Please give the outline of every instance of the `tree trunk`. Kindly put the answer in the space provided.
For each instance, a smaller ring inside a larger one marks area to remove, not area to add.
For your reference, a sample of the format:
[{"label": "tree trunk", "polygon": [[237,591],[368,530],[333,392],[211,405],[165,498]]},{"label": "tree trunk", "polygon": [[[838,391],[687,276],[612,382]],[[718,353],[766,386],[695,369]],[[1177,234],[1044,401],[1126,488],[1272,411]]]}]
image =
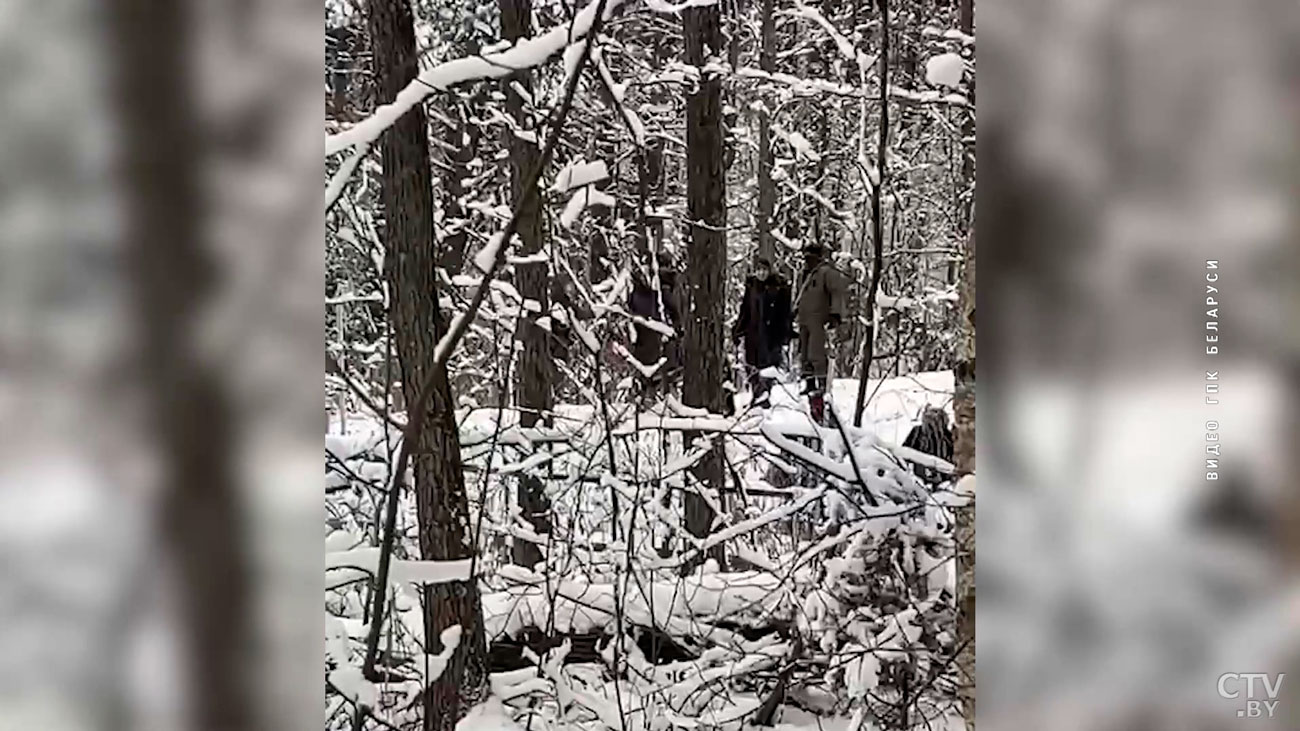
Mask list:
[{"label": "tree trunk", "polygon": [[[519,331],[523,346],[518,368],[518,402],[522,427],[532,427],[541,422],[548,423],[552,405],[553,366],[547,331],[536,325],[536,318],[549,313],[550,301],[548,265],[545,261],[517,265],[519,291],[525,301],[534,300],[542,309],[537,313],[525,312]],[[519,228],[521,255],[528,256],[542,251],[545,235],[540,196],[526,196],[523,186],[540,161],[540,152],[536,145],[507,130],[511,164],[511,190],[513,206],[520,211]],[[517,498],[521,513],[538,534],[550,533],[550,508],[541,477],[526,474],[519,479]],[[499,0],[503,38],[516,41],[531,35],[532,0]],[[507,111],[522,130],[532,128],[531,119],[524,108],[524,100],[514,88],[515,83],[531,94],[532,74],[526,71],[513,74],[503,82]],[[542,559],[541,549],[531,541],[517,540],[513,544],[512,559],[515,564],[531,567]]]},{"label": "tree trunk", "polygon": [[[714,6],[688,8],[683,13],[686,63],[702,69],[700,83],[687,99],[687,210],[691,227],[688,245],[686,274],[689,304],[685,325],[685,362],[692,364],[692,377],[684,379],[683,398],[686,405],[705,408],[720,414],[724,407],[723,383],[725,379],[723,316],[726,298],[726,214],[722,112],[722,78],[716,73],[702,70],[708,58],[724,51],[718,7]],[[687,531],[699,537],[709,534],[715,514],[704,499],[691,490],[685,496]],[[723,477],[721,441],[692,471],[701,488],[721,491]],[[721,545],[708,552],[722,565]],[[685,442],[689,445],[698,434],[686,433]]]},{"label": "tree trunk", "polygon": [[[961,186],[959,193],[959,211],[958,224],[960,233],[966,235],[973,224],[976,147],[974,141],[976,133],[976,123],[973,109],[976,96],[975,79],[972,74],[967,87],[967,97],[971,105],[970,110],[962,110],[963,122],[961,128],[962,139],[959,143],[962,153]],[[959,0],[959,30],[968,35],[974,35],[974,0]],[[950,267],[950,281],[955,281],[957,264]]]},{"label": "tree trunk", "polygon": [[[444,176],[443,228],[439,263],[452,277],[463,272],[468,240],[468,212],[463,201],[467,193],[465,183],[471,176],[469,165],[477,157],[481,134],[479,127],[471,122],[472,111],[487,101],[487,87],[480,84],[467,103],[456,97],[451,97],[444,114],[455,123],[443,126],[444,140],[452,149],[447,161],[449,169]],[[477,54],[480,50],[478,42],[471,40],[457,51],[466,55]]]},{"label": "tree trunk", "polygon": [[[976,468],[975,371],[976,234],[973,226],[968,238],[960,288],[961,336],[958,358],[954,373],[955,379],[954,410],[955,414],[954,463],[958,476],[974,473]],[[959,690],[966,727],[973,730],[975,726],[975,614],[976,609],[975,576],[975,506],[973,493],[970,504],[958,510],[956,532],[958,578],[957,585],[958,607],[958,639],[963,648],[958,656]]]},{"label": "tree trunk", "polygon": [[859,378],[860,379],[854,414],[854,426],[861,426],[872,361],[875,355],[877,298],[883,266],[883,189],[887,179],[887,144],[889,129],[888,100],[888,83],[890,40],[889,24],[890,20],[890,9],[889,0],[879,0],[882,36],[879,64],[880,104],[880,119],[876,163],[878,173],[876,182],[871,191],[872,209],[872,269],[864,309],[866,321],[864,333],[864,348]]},{"label": "tree trunk", "polygon": [[440,264],[451,276],[462,273],[468,241],[468,214],[462,201],[465,194],[465,181],[469,176],[469,163],[475,158],[478,141],[478,130],[469,120],[468,110],[454,105],[448,112],[455,117],[456,125],[446,127],[447,142],[453,146],[455,151],[449,155],[449,170],[444,177],[445,192],[444,211],[444,234],[441,241]]},{"label": "tree trunk", "polygon": [[148,406],[159,451],[161,484],[160,533],[174,563],[182,641],[186,647],[183,683],[190,701],[190,726],[201,731],[256,727],[254,669],[247,641],[255,629],[250,601],[251,568],[244,550],[246,528],[233,461],[238,444],[229,397],[219,371],[195,356],[199,331],[194,325],[204,309],[216,271],[205,245],[207,221],[199,162],[202,150],[194,133],[193,18],[186,3],[154,3],[143,0],[116,0],[108,6],[115,75],[113,92],[118,124],[124,212],[125,255],[133,287],[140,362],[148,387]]},{"label": "tree trunk", "polygon": [[[967,249],[959,288],[962,338],[955,370],[954,409],[955,413],[954,460],[958,475],[974,473],[976,465],[975,402],[976,352],[975,323],[976,285],[975,273],[976,237],[974,220],[975,146],[973,140],[976,132],[973,112],[967,110],[962,129],[963,165],[959,225],[967,227]],[[958,587],[958,640],[965,644],[957,663],[960,681],[959,689],[966,729],[973,731],[976,716],[975,659],[975,623],[976,601],[975,576],[975,502],[973,494],[971,504],[957,515]],[[969,35],[974,35],[974,0],[959,0],[959,30]],[[967,95],[972,105],[976,102],[973,78]]]},{"label": "tree trunk", "polygon": [[[382,170],[380,203],[384,212],[385,274],[392,294],[391,325],[398,352],[406,403],[419,404],[418,390],[435,359],[434,352],[443,327],[437,297],[437,253],[434,249],[432,184],[425,115],[418,104],[384,133],[381,139]],[[444,367],[434,374],[425,425],[415,441],[413,457],[420,550],[425,560],[451,560],[471,558],[475,550],[469,530],[471,522],[450,387]],[[424,730],[452,731],[458,719],[487,694],[486,646],[477,584],[472,580],[430,585],[424,591],[425,644],[430,653],[441,651],[440,633],[449,626],[461,625],[463,637],[445,672],[424,696]],[[417,57],[412,16],[407,0],[371,0],[368,22],[373,46],[373,67],[381,100],[388,102],[417,74]]]},{"label": "tree trunk", "polygon": [[[771,138],[771,110],[767,105],[767,99],[761,99],[759,117],[758,201],[757,226],[759,255],[775,263],[775,248],[772,234],[773,218],[776,200],[776,191],[772,173],[774,162]],[[761,15],[761,38],[760,69],[769,73],[775,73],[775,19],[774,0],[762,0]]]}]

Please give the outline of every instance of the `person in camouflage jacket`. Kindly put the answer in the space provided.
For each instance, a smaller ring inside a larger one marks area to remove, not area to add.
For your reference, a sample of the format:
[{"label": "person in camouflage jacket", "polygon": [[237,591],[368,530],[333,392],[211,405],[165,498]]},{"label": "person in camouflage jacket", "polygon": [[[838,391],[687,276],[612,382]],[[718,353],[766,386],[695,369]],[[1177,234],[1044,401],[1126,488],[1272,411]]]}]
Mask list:
[{"label": "person in camouflage jacket", "polygon": [[829,368],[828,329],[837,330],[844,322],[847,290],[847,277],[834,266],[824,246],[811,242],[803,248],[804,266],[795,306],[801,369],[813,419],[820,424],[825,424],[825,393]]}]

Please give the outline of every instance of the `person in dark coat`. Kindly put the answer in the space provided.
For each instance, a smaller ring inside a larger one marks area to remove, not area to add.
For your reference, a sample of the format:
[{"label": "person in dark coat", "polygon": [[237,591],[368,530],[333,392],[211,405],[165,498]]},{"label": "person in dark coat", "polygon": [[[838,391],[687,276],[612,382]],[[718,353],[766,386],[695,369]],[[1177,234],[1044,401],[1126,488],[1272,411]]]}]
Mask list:
[{"label": "person in dark coat", "polygon": [[782,350],[792,337],[791,286],[774,271],[771,260],[764,256],[756,260],[753,274],[746,281],[738,318],[732,328],[732,341],[737,345],[744,342],[744,359],[755,404],[768,400],[773,379],[760,375],[763,369],[782,365]]},{"label": "person in dark coat", "polygon": [[[921,422],[911,429],[902,446],[931,455],[948,462],[953,461],[954,447],[954,438],[947,414],[942,408],[926,406],[922,414]],[[930,468],[917,464],[913,464],[913,473],[932,488],[944,481],[944,474]]]}]

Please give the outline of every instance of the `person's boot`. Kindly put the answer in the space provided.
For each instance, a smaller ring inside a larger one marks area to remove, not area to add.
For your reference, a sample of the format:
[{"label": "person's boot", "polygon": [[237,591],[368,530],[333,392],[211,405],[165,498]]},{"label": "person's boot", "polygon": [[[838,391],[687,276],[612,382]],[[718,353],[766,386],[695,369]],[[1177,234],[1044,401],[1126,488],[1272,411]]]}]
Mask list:
[{"label": "person's boot", "polygon": [[820,393],[815,393],[809,396],[810,411],[813,421],[820,426],[825,426],[825,413],[824,396]]}]

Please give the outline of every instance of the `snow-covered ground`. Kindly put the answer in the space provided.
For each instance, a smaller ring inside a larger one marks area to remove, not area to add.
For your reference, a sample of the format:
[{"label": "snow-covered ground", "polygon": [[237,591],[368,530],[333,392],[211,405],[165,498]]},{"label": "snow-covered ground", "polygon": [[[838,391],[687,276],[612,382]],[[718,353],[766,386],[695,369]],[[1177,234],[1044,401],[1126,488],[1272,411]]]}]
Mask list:
[{"label": "snow-covered ground", "polygon": [[[950,369],[869,380],[863,425],[885,441],[900,445],[909,430],[917,423],[924,406],[942,406],[952,419],[953,374]],[[351,414],[348,419],[348,433],[340,434],[337,420],[326,437],[326,449],[339,456],[357,454],[383,441],[383,426],[368,414]],[[472,411],[463,409],[457,412],[463,440],[471,443],[488,438],[495,432],[499,417],[501,426],[518,425],[518,412],[513,410],[498,411],[494,408],[480,408]],[[796,382],[782,382],[773,387],[771,408],[766,419],[795,422],[806,419],[808,401],[800,395],[801,385]],[[555,409],[557,430],[577,430],[581,425],[597,419],[596,408],[588,405],[560,404]],[[860,382],[856,379],[835,379],[831,388],[831,398],[836,410],[848,420],[852,419]],[[741,393],[737,395],[737,409],[743,413],[749,409],[750,393]],[[398,430],[390,428],[391,435],[395,438]]]},{"label": "snow-covered ground", "polygon": [[[569,643],[529,660],[538,666],[493,675],[493,698],[463,721],[461,731],[497,731],[522,725],[521,713],[550,730],[661,731],[676,727],[739,731],[770,694],[774,675],[794,653],[826,671],[800,671],[788,702],[778,707],[773,722],[786,731],[876,728],[893,709],[896,678],[905,673],[919,687],[935,688],[954,646],[951,517],[939,493],[928,495],[890,455],[928,405],[951,409],[952,373],[936,371],[869,382],[863,428],[847,428],[855,467],[836,430],[814,432],[796,382],[775,387],[770,409],[750,410],[748,393],[738,394],[735,417],[707,414],[670,399],[635,417],[626,404],[610,404],[611,421],[592,405],[559,405],[552,428],[522,429],[513,410],[482,409],[458,411],[472,509],[485,511],[477,563],[413,561],[415,512],[405,503],[398,523],[405,549],[390,574],[397,634],[410,653],[431,658],[430,669],[440,672],[446,662],[422,646],[423,620],[417,586],[478,576],[488,641],[518,638],[526,628],[566,637],[596,632],[601,662],[568,660]],[[362,608],[364,580],[377,566],[374,494],[363,483],[390,484],[385,445],[398,446],[399,429],[354,413],[345,434],[327,434],[332,531],[326,537],[329,677],[336,691],[372,704],[389,692],[412,697],[420,682],[376,687],[359,676],[359,655],[368,631]],[[799,460],[822,467],[815,475],[756,502],[713,494],[717,522],[704,540],[685,535],[681,508],[666,498],[680,491],[708,492],[685,479],[690,466],[709,449],[681,441],[685,429],[726,435],[727,457],[750,488],[766,487],[772,458],[791,448],[806,450]],[[517,473],[544,478],[557,521],[548,540],[514,515],[513,498]],[[665,635],[699,657],[673,663],[644,655],[635,640],[647,631]],[[934,728],[945,728],[954,711],[949,691],[932,690],[912,709]],[[711,559],[685,577],[678,570],[712,545],[723,545],[742,570],[722,571]],[[843,378],[832,383],[831,402],[847,422],[852,418],[859,382]],[[543,561],[531,568],[510,564],[509,544],[519,539],[544,548]],[[861,482],[883,502],[877,507],[861,504]],[[823,438],[814,448],[786,437],[815,434]],[[607,531],[616,523],[619,540],[609,541]],[[667,557],[659,554],[660,545],[675,546]]]},{"label": "snow-covered ground", "polygon": [[[901,444],[912,426],[916,425],[925,406],[943,407],[952,420],[952,397],[954,382],[952,370],[944,370],[868,380],[863,425],[881,439],[894,444]],[[807,412],[807,400],[800,395],[800,383],[778,383],[771,393],[773,406],[768,419],[800,421]],[[836,411],[847,421],[852,421],[860,383],[859,379],[834,379],[829,392]],[[750,394],[740,394],[737,400],[740,409],[745,409],[749,402]]]}]

